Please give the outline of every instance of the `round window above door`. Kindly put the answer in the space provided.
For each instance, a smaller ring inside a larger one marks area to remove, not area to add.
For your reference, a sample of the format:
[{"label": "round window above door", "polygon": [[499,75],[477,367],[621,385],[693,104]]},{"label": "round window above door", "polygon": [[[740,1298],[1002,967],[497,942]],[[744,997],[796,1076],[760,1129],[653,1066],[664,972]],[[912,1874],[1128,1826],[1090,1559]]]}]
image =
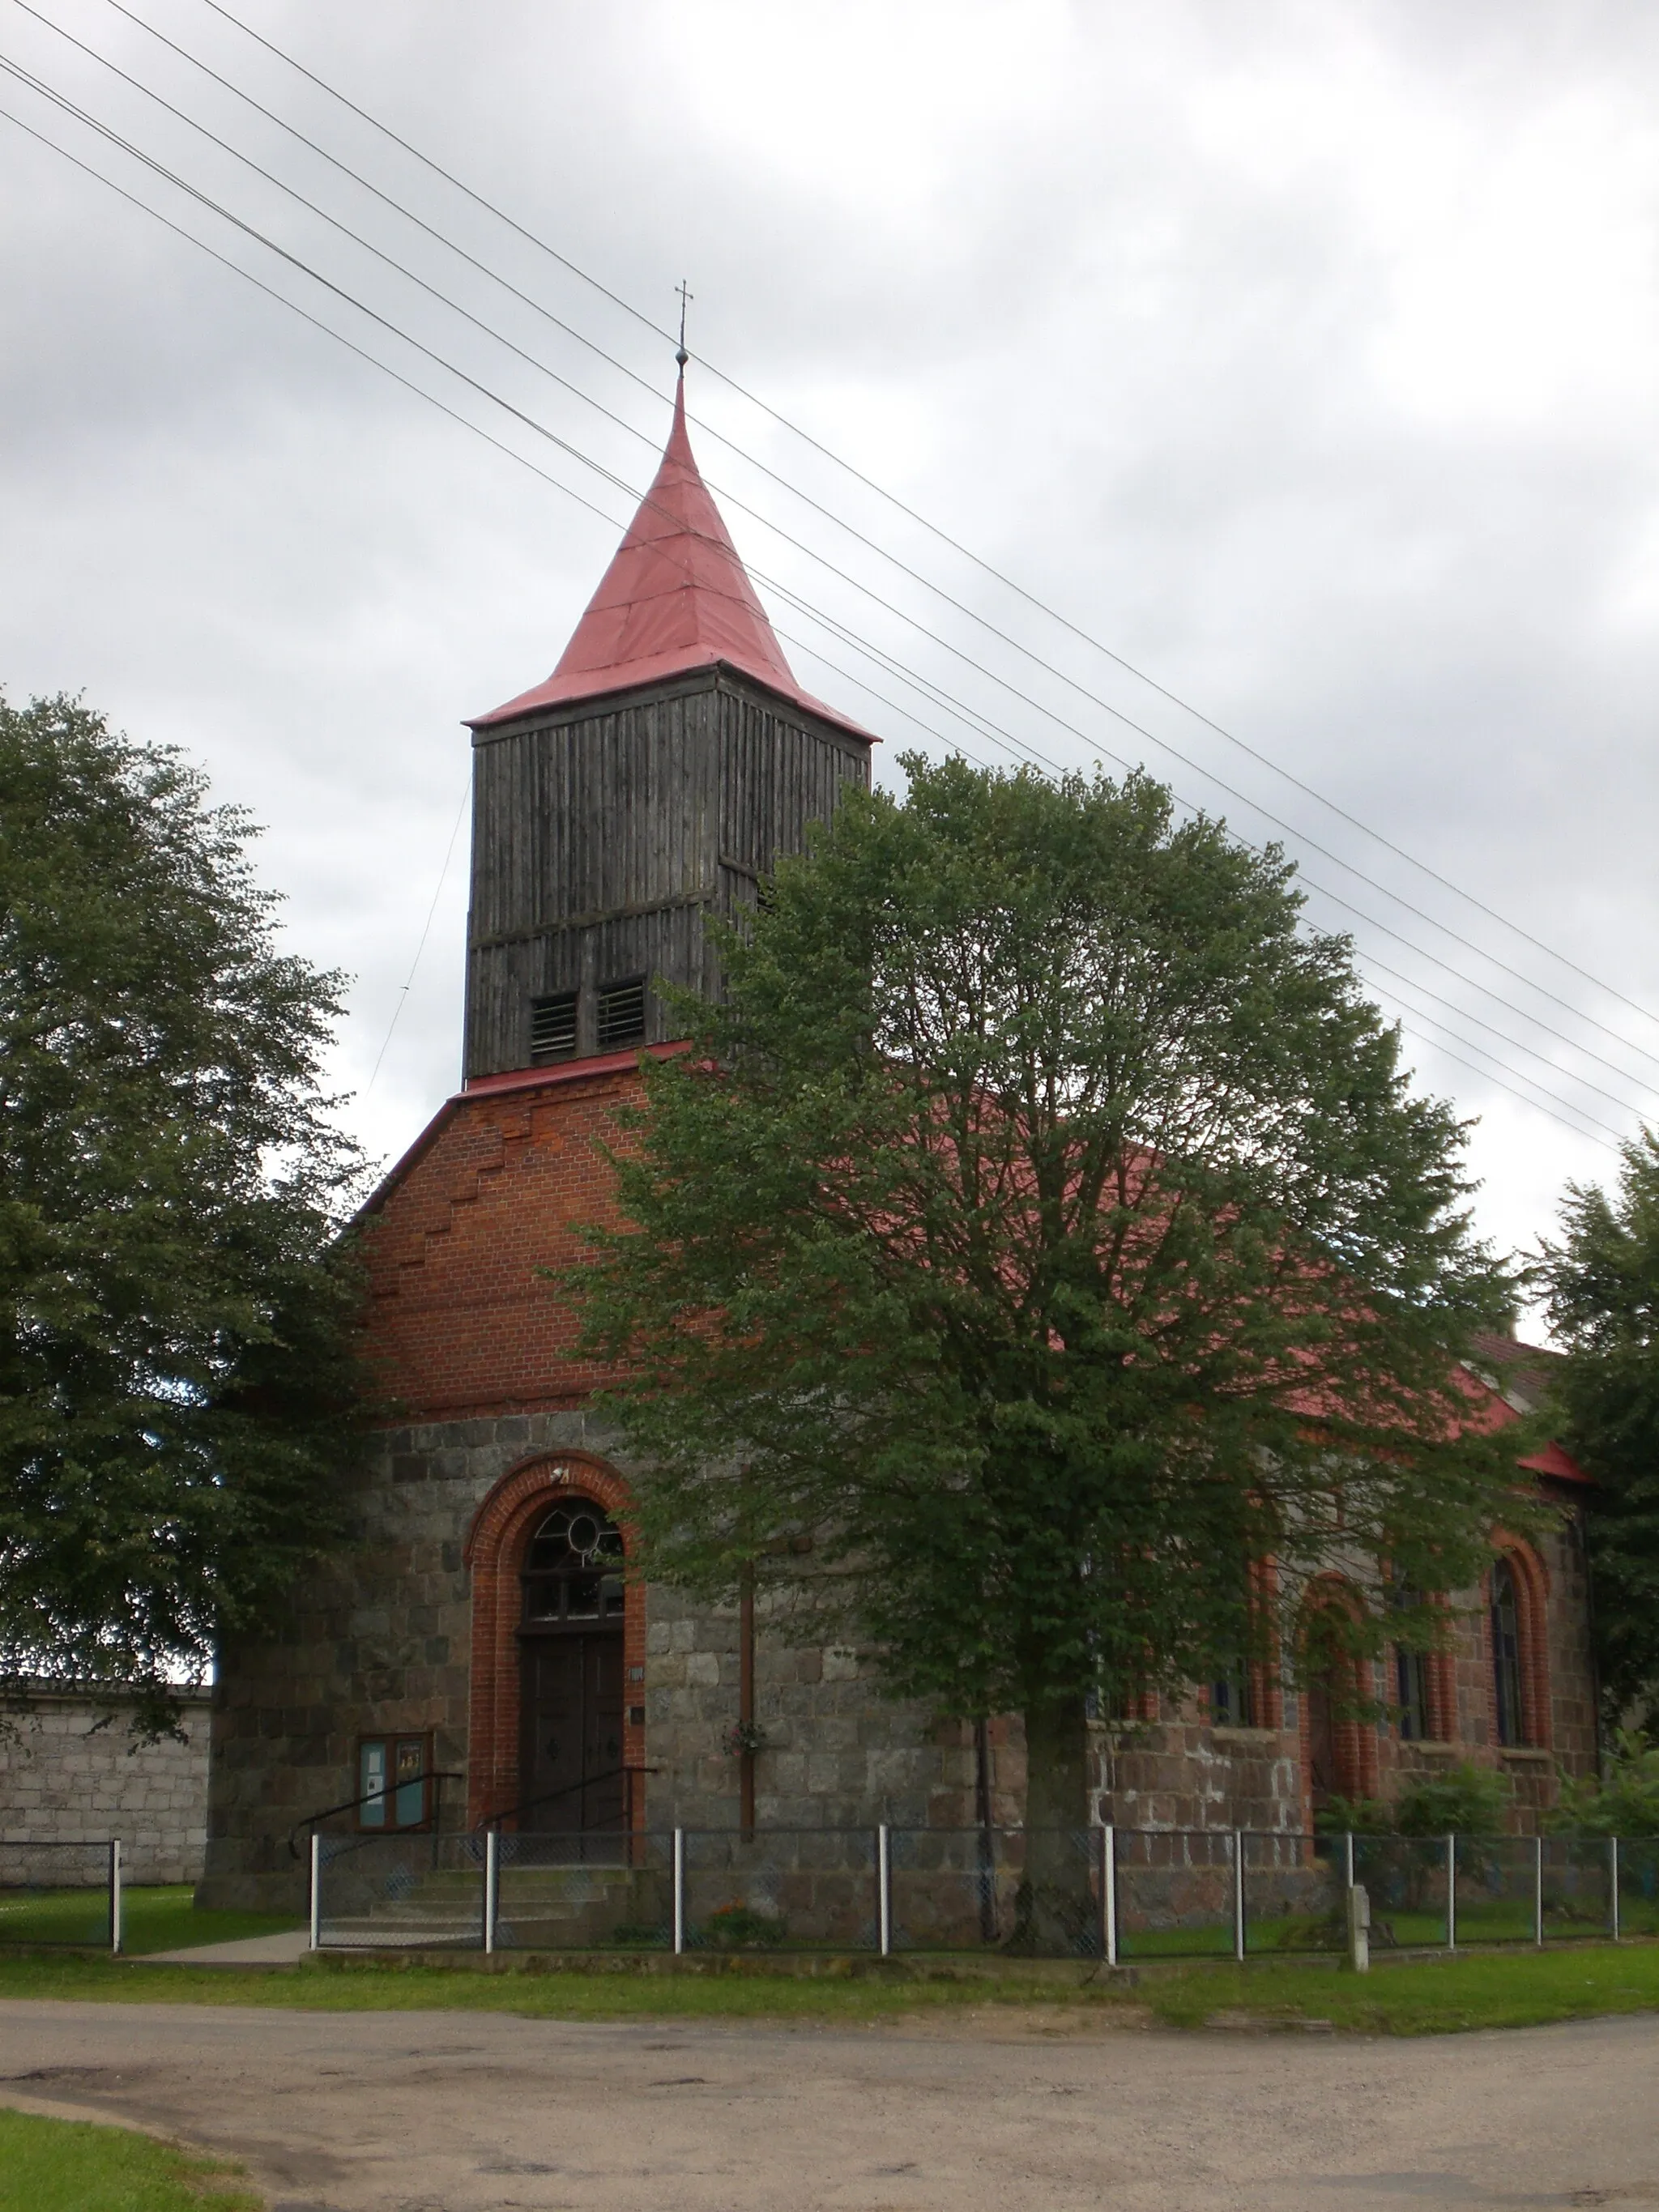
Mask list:
[{"label": "round window above door", "polygon": [[604,1623],[622,1623],[623,1602],[623,1547],[620,1532],[603,1509],[586,1498],[575,1498],[562,1500],[538,1524],[527,1549],[522,1572],[525,1626],[552,1629],[564,1625],[587,1627]]}]

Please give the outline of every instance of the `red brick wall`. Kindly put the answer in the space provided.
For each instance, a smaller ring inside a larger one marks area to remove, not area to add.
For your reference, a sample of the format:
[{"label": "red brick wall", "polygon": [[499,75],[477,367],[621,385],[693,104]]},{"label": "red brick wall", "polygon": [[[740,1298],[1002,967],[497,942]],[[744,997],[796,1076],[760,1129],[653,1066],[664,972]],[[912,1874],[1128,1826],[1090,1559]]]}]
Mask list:
[{"label": "red brick wall", "polygon": [[612,1215],[612,1174],[598,1148],[616,1139],[615,1110],[641,1092],[636,1068],[591,1073],[551,1068],[526,1087],[469,1092],[454,1103],[428,1142],[386,1190],[370,1218],[365,1247],[370,1297],[366,1347],[380,1389],[409,1416],[432,1419],[580,1404],[601,1377],[568,1356],[573,1331],[554,1285],[537,1272],[580,1258],[580,1228]]}]

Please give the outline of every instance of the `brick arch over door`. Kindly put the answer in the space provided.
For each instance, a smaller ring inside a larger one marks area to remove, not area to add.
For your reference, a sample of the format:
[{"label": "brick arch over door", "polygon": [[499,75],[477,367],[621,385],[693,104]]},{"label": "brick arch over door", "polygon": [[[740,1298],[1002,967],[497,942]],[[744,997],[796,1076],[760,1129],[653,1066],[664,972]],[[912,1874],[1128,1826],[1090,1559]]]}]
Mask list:
[{"label": "brick arch over door", "polygon": [[[471,1575],[471,1626],[467,1817],[471,1826],[515,1805],[520,1796],[520,1769],[521,1566],[532,1536],[544,1515],[560,1500],[582,1496],[599,1506],[617,1522],[622,1532],[625,1555],[632,1556],[633,1539],[628,1518],[632,1497],[623,1479],[604,1462],[583,1451],[542,1454],[513,1468],[492,1489],[475,1516],[463,1556]],[[630,1716],[644,1705],[645,1588],[630,1575],[625,1587],[623,1620],[624,1715],[623,1760],[631,1768],[644,1764],[644,1729]],[[634,1794],[635,1823],[644,1820],[644,1784],[640,1781]]]},{"label": "brick arch over door", "polygon": [[1323,1682],[1316,1682],[1310,1666],[1309,1639],[1318,1614],[1340,1610],[1357,1619],[1364,1611],[1362,1595],[1341,1576],[1330,1574],[1319,1577],[1308,1588],[1301,1609],[1304,1674],[1300,1717],[1304,1791],[1310,1806],[1315,1797],[1315,1707],[1322,1695],[1326,1700],[1334,1772],[1328,1778],[1328,1787],[1348,1799],[1376,1797],[1381,1786],[1376,1727],[1351,1709],[1370,1702],[1369,1663],[1358,1656],[1338,1654]]},{"label": "brick arch over door", "polygon": [[[1511,1571],[1517,1619],[1521,1702],[1521,1746],[1548,1750],[1553,1738],[1547,1632],[1548,1571],[1532,1544],[1500,1529],[1493,1534],[1494,1549]],[[1491,1741],[1496,1746],[1499,1741],[1495,1656],[1492,1647],[1492,1577],[1490,1571],[1483,1579],[1482,1646],[1485,1655]]]}]

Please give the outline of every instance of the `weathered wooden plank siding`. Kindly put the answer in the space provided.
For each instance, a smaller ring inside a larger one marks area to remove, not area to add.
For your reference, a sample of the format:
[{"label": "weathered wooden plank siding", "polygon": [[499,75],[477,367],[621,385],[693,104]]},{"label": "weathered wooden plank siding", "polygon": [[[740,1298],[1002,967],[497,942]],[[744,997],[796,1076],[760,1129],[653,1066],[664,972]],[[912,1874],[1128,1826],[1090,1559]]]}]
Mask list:
[{"label": "weathered wooden plank siding", "polygon": [[[779,854],[802,850],[811,823],[828,821],[847,782],[868,783],[868,747],[830,726],[811,723],[754,684],[718,670],[476,738],[465,1070],[470,1078],[528,1065],[531,1001],[569,989],[583,992],[585,1010],[597,988],[637,975],[665,977],[704,994],[719,989],[717,967],[705,941],[704,915],[745,905]],[[647,1004],[647,1041],[664,1042],[676,1025],[653,997]],[[581,1050],[592,1050],[591,1018],[584,1012]]]}]

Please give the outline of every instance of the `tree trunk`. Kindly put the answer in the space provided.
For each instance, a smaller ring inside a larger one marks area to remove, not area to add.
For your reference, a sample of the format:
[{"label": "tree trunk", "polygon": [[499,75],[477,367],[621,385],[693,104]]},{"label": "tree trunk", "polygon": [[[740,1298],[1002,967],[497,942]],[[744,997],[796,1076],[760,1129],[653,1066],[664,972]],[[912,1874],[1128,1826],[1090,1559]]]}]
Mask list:
[{"label": "tree trunk", "polygon": [[1027,1784],[1024,1875],[1016,1899],[1016,1928],[1008,1948],[1038,1955],[1088,1955],[1097,1948],[1099,1917],[1092,1890],[1087,1765],[1087,1729],[1084,1698],[1079,1694],[1035,1703],[1026,1710]]}]

